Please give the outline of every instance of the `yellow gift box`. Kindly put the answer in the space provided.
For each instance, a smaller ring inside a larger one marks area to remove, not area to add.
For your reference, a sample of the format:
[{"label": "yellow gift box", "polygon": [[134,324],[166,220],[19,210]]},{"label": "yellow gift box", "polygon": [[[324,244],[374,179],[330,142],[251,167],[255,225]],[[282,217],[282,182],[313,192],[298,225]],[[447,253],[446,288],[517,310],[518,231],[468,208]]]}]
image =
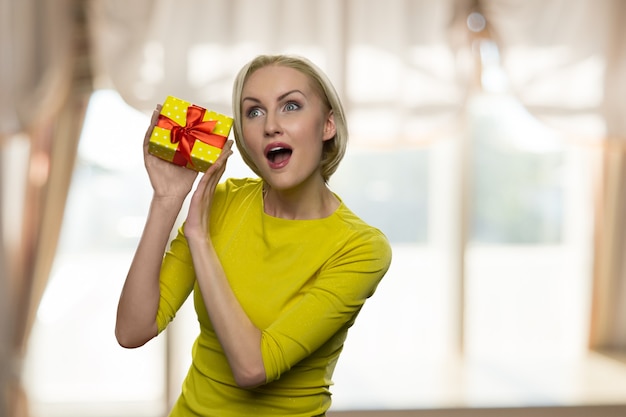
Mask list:
[{"label": "yellow gift box", "polygon": [[228,138],[233,122],[232,118],[204,108],[172,96],[168,96],[164,102],[156,124],[150,137],[148,151],[155,156],[181,166],[201,172],[206,171],[218,158]]}]

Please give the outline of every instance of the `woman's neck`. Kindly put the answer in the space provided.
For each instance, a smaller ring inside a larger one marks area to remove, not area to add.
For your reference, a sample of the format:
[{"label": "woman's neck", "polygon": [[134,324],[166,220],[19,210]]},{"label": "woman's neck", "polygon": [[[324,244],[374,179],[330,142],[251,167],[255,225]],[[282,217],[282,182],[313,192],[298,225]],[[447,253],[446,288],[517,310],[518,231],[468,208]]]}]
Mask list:
[{"label": "woman's neck", "polygon": [[277,190],[272,188],[265,182],[263,190],[263,204],[265,213],[273,217],[281,218],[291,220],[303,220],[320,219],[330,216],[339,207],[340,202],[327,186],[323,183],[318,187],[294,190]]}]

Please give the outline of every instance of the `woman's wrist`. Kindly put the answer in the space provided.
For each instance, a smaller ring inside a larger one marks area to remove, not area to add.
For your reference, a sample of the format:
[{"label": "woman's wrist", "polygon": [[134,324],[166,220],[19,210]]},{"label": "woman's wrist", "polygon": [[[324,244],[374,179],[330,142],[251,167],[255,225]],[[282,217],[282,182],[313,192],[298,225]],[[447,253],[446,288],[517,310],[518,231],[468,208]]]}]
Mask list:
[{"label": "woman's wrist", "polygon": [[180,210],[185,200],[186,196],[184,195],[179,196],[175,195],[160,195],[154,192],[151,205],[166,208],[174,208]]},{"label": "woman's wrist", "polygon": [[150,206],[149,213],[149,218],[153,219],[156,218],[160,224],[167,225],[170,227],[174,224],[181,210],[185,199],[183,198],[171,197],[153,196]]},{"label": "woman's wrist", "polygon": [[208,247],[212,246],[208,232],[203,230],[198,230],[188,227],[189,225],[186,223],[184,226],[184,234],[190,246],[195,246],[200,245],[203,247]]}]

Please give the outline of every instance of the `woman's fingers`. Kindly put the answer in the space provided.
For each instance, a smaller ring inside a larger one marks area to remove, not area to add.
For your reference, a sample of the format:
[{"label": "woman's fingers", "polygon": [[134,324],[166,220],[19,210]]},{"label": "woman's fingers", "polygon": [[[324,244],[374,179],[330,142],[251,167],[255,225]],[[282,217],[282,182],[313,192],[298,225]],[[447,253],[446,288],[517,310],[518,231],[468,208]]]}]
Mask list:
[{"label": "woman's fingers", "polygon": [[204,174],[198,183],[196,190],[192,196],[189,214],[193,217],[200,216],[187,220],[193,224],[202,225],[202,230],[206,230],[206,222],[210,208],[213,195],[216,187],[226,169],[226,162],[232,153],[232,141],[228,141],[225,145],[220,155],[216,161]]},{"label": "woman's fingers", "polygon": [[203,178],[208,177],[206,182],[214,182],[216,186],[224,172],[226,167],[226,163],[228,159],[233,153],[232,149],[233,141],[229,139],[225,144],[220,155],[213,165],[212,164],[206,172]]},{"label": "woman's fingers", "polygon": [[220,155],[213,166],[209,167],[216,172],[211,176],[214,177],[219,181],[224,172],[226,167],[226,163],[228,159],[233,153],[232,148],[232,144],[233,144],[232,140],[226,141],[226,143]]},{"label": "woman's fingers", "polygon": [[233,153],[232,148],[233,144],[233,140],[228,140],[224,145],[224,146],[221,153],[216,161],[214,165],[219,165],[217,166],[223,165],[228,158]]},{"label": "woman's fingers", "polygon": [[220,155],[214,164],[212,164],[202,177],[198,185],[198,189],[202,192],[204,196],[203,200],[210,200],[211,197],[215,188],[219,182],[226,169],[226,163],[228,159],[233,152],[232,149],[232,141],[227,141]]},{"label": "woman's fingers", "polygon": [[158,117],[160,113],[162,106],[161,104],[158,104],[156,108],[153,112],[151,117],[151,121],[145,135],[143,144],[145,149],[147,149],[150,137],[151,137],[154,128],[158,120]]}]

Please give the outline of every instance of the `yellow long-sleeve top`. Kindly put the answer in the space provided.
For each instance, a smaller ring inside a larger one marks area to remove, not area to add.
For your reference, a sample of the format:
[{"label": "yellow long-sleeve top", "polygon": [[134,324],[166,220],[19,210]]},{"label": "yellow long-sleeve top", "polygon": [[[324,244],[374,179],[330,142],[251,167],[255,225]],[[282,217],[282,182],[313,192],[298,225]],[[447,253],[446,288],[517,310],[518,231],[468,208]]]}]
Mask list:
[{"label": "yellow long-sleeve top", "polygon": [[334,369],[348,331],[367,298],[371,296],[390,265],[392,249],[384,235],[358,218],[342,202],[336,211],[327,218],[311,220],[287,220],[264,214],[261,179],[230,179],[217,186],[211,211],[210,224],[211,238],[230,284],[238,300],[252,321],[262,332],[261,350],[267,378],[266,384],[253,389],[242,389],[236,385],[225,355],[215,333],[196,282],[190,251],[181,229],[164,257],[160,281],[161,298],[157,318],[159,333],[166,328],[193,289],[200,331],[192,350],[192,364],[183,385],[182,392],[171,413],[170,417],[315,416],[324,415],[331,403],[329,387]]}]

